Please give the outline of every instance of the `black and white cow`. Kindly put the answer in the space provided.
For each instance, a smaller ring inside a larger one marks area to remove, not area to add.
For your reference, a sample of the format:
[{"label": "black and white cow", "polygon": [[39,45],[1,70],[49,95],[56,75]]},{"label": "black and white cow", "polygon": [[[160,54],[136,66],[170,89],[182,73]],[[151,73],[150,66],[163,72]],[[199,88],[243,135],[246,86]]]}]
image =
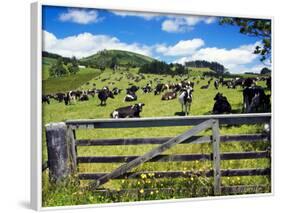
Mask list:
[{"label": "black and white cow", "polygon": [[215,114],[231,113],[231,106],[226,97],[221,93],[217,93],[215,97],[214,96],[215,103],[213,107],[212,113]]},{"label": "black and white cow", "polygon": [[245,88],[255,86],[256,78],[246,78],[243,83],[243,88]]},{"label": "black and white cow", "polygon": [[122,118],[127,118],[140,117],[140,112],[142,112],[142,107],[146,104],[140,103],[133,105],[119,108],[114,110],[110,115],[113,118],[117,118],[115,119]]},{"label": "black and white cow", "polygon": [[248,87],[243,90],[243,112],[247,113],[260,112],[266,112],[270,111],[270,95],[266,95],[263,88],[261,87],[256,86],[254,87]]},{"label": "black and white cow", "polygon": [[157,95],[161,93],[164,89],[164,84],[162,83],[158,83],[155,88],[154,91],[154,95]]},{"label": "black and white cow", "polygon": [[113,94],[116,95],[120,94],[122,90],[123,89],[120,89],[116,87],[115,86],[112,90]]},{"label": "black and white cow", "polygon": [[148,84],[144,87],[142,87],[143,93],[148,93],[152,92],[152,88],[150,84]]},{"label": "black and white cow", "polygon": [[214,86],[217,91],[219,86],[219,81],[217,80],[214,81]]},{"label": "black and white cow", "polygon": [[125,102],[129,102],[138,100],[137,99],[137,95],[133,92],[127,92],[129,93],[125,96],[124,101]]},{"label": "black and white cow", "polygon": [[106,105],[106,101],[109,97],[110,98],[114,99],[114,95],[113,95],[112,91],[109,90],[108,87],[105,87],[101,90],[100,90],[98,94],[98,98],[99,98],[101,102],[100,105],[102,106]]},{"label": "black and white cow", "polygon": [[[182,112],[186,112],[185,113],[186,116],[190,111],[190,107],[192,102],[192,96],[193,88],[191,87],[187,87],[185,88],[180,91],[180,95],[179,95],[178,99],[182,107]],[[185,111],[184,110],[185,108]]]}]

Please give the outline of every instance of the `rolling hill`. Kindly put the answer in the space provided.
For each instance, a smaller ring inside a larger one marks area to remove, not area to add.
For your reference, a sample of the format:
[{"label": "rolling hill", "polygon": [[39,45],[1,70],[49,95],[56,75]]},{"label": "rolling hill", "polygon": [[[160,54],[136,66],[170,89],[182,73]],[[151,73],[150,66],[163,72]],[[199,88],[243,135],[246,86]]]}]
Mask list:
[{"label": "rolling hill", "polygon": [[89,64],[98,66],[101,64],[107,67],[110,66],[111,62],[114,60],[116,60],[117,65],[121,66],[125,66],[129,64],[132,66],[138,67],[142,65],[153,61],[154,59],[150,57],[136,53],[127,51],[119,50],[103,50],[95,54],[81,59],[80,62],[82,64]]}]

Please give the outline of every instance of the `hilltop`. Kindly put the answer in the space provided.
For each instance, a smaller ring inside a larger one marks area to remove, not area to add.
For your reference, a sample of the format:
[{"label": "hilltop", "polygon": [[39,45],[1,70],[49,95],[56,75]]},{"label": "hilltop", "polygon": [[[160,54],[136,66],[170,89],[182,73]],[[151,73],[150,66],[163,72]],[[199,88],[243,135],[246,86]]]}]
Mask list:
[{"label": "hilltop", "polygon": [[103,50],[95,54],[81,59],[80,62],[81,64],[89,66],[98,67],[102,66],[109,67],[113,61],[119,66],[139,67],[143,65],[144,64],[149,63],[156,60],[152,58],[147,56],[132,52],[120,50]]}]

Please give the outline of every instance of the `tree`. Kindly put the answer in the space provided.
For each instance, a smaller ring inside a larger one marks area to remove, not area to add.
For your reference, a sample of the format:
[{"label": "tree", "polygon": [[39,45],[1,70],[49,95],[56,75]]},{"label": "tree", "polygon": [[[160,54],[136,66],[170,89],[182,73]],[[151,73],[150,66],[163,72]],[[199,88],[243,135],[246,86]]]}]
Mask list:
[{"label": "tree", "polygon": [[260,73],[260,74],[264,75],[269,74],[271,74],[271,70],[269,68],[265,67],[263,68],[262,69]]},{"label": "tree", "polygon": [[63,64],[63,60],[61,57],[57,59],[56,63],[53,64],[49,70],[49,73],[51,77],[59,77],[67,74],[67,70],[65,68]]},{"label": "tree", "polygon": [[175,64],[175,72],[177,75],[181,75],[186,74],[186,71],[184,66],[180,64]]},{"label": "tree", "polygon": [[70,65],[69,63],[68,65],[68,69],[69,73],[74,74],[76,74],[79,70],[78,61],[74,55],[71,59]]},{"label": "tree", "polygon": [[115,71],[115,70],[117,66],[117,58],[116,57],[112,57],[110,64],[110,68]]},{"label": "tree", "polygon": [[240,33],[250,36],[259,37],[262,39],[262,44],[261,46],[257,45],[255,49],[254,54],[258,54],[260,55],[260,59],[263,63],[268,58],[271,64],[271,20],[265,19],[257,19],[237,18],[221,18],[220,20],[220,24],[226,24],[235,25],[239,27],[240,27]]}]

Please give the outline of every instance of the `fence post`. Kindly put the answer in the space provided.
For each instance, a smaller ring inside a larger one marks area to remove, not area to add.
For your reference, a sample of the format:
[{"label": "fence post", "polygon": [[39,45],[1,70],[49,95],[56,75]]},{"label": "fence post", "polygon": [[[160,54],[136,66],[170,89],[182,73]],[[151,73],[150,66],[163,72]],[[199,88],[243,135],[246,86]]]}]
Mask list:
[{"label": "fence post", "polygon": [[65,123],[61,122],[59,123],[51,123],[46,125],[46,133],[47,149],[48,153],[49,173],[49,177],[50,181],[55,182],[61,181],[62,180],[67,177],[70,173],[69,162],[69,154],[67,140],[67,127]]},{"label": "fence post", "polygon": [[73,130],[69,127],[67,127],[67,131],[66,134],[68,149],[69,153],[69,157],[71,170],[73,173],[76,172],[77,168],[77,153],[75,141],[75,137],[74,130]]},{"label": "fence post", "polygon": [[219,125],[219,121],[217,120],[213,120],[212,131],[212,140],[213,158],[213,162],[214,180],[214,195],[220,195],[221,193],[221,180],[220,161],[220,142]]}]

